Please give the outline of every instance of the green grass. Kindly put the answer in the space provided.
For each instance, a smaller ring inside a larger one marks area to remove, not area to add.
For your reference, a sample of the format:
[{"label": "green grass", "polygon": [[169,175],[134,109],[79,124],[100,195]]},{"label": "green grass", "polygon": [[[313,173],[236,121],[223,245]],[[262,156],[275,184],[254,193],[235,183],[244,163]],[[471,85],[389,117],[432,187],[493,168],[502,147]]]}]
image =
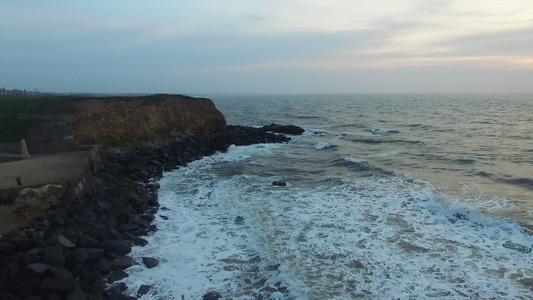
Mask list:
[{"label": "green grass", "polygon": [[21,160],[21,158],[13,157],[8,157],[0,156],[0,163],[4,163],[16,161]]},{"label": "green grass", "polygon": [[36,98],[24,98],[4,95],[0,95],[0,142],[12,141],[16,141],[24,138],[26,130],[40,121],[37,117],[32,117],[32,115],[47,114],[62,114],[75,112],[75,108],[70,105],[70,102],[78,97],[54,96],[48,96]]}]

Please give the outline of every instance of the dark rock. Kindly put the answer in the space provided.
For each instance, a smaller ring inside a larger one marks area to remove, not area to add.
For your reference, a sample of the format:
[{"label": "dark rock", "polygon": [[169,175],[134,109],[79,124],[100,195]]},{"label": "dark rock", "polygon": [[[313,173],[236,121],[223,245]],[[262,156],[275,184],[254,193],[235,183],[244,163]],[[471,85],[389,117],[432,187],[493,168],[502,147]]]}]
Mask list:
[{"label": "dark rock", "polygon": [[42,274],[50,268],[51,266],[46,264],[40,263],[35,263],[27,266],[27,268],[36,273],[37,274]]},{"label": "dark rock", "polygon": [[110,283],[112,283],[116,281],[120,280],[124,278],[129,277],[129,275],[124,271],[120,269],[119,269],[115,271],[107,278],[107,282]]},{"label": "dark rock", "polygon": [[74,244],[69,240],[61,234],[59,234],[51,237],[47,240],[47,244],[51,246],[58,244],[59,244],[66,248],[75,248],[75,244]]},{"label": "dark rock", "polygon": [[40,288],[41,293],[48,294],[52,294],[65,295],[73,291],[75,284],[75,280],[71,279],[46,278],[42,282]]},{"label": "dark rock", "polygon": [[141,285],[138,290],[137,293],[137,297],[140,297],[148,293],[152,287],[152,285]]},{"label": "dark rock", "polygon": [[103,258],[100,258],[90,263],[89,265],[91,269],[99,271],[102,274],[107,274],[111,272],[111,266],[107,260]]},{"label": "dark rock", "polygon": [[285,186],[287,185],[285,181],[281,180],[277,180],[279,181],[274,181],[272,184],[272,185],[277,186]]},{"label": "dark rock", "polygon": [[80,247],[89,248],[93,248],[97,247],[98,243],[99,242],[95,239],[91,237],[86,235],[82,235],[79,239],[77,245]]},{"label": "dark rock", "polygon": [[117,282],[119,283],[113,283],[105,292],[106,296],[110,298],[114,296],[115,295],[121,295],[128,288],[126,284],[122,282]]},{"label": "dark rock", "polygon": [[511,242],[512,241],[506,241],[502,246],[506,248],[510,249],[523,253],[531,253],[532,249],[532,248],[519,244]]},{"label": "dark rock", "polygon": [[41,283],[39,279],[22,279],[17,281],[12,285],[12,289],[11,290],[21,296],[27,296],[32,294],[39,289]]},{"label": "dark rock", "polygon": [[85,269],[84,265],[80,262],[72,259],[66,259],[65,261],[64,268],[71,272],[74,277],[78,277],[82,275]]},{"label": "dark rock", "polygon": [[155,266],[159,265],[159,260],[154,258],[147,257],[143,257],[142,260],[146,267],[150,268],[157,267]]},{"label": "dark rock", "polygon": [[102,258],[104,253],[104,250],[99,248],[78,248],[74,251],[77,251],[87,253],[87,260],[90,261],[91,261]]},{"label": "dark rock", "polygon": [[116,227],[119,232],[123,232],[134,231],[140,228],[140,225],[136,224],[121,224]]},{"label": "dark rock", "polygon": [[220,293],[219,293],[215,291],[208,291],[207,293],[203,295],[202,300],[217,300],[223,297],[222,296]]},{"label": "dark rock", "polygon": [[142,238],[141,238],[138,237],[133,240],[135,246],[139,246],[143,247],[147,245],[149,242],[146,240]]},{"label": "dark rock", "polygon": [[279,125],[272,123],[272,124],[261,127],[261,130],[265,131],[269,131],[278,133],[296,135],[300,135],[306,131],[302,128],[297,126],[291,125]]},{"label": "dark rock", "polygon": [[5,300],[16,300],[21,299],[16,297],[12,294],[7,292],[8,291],[2,290],[0,288],[0,299]]},{"label": "dark rock", "polygon": [[87,300],[87,296],[81,288],[79,284],[77,283],[76,283],[73,290],[67,295],[66,300]]},{"label": "dark rock", "polygon": [[111,250],[116,253],[120,255],[124,255],[130,253],[131,251],[132,243],[131,241],[123,240],[119,240],[117,241],[113,241]]},{"label": "dark rock", "polygon": [[92,271],[88,272],[85,272],[81,277],[82,280],[91,284],[95,282],[96,280],[100,280],[101,279],[100,275],[101,276],[99,271]]},{"label": "dark rock", "polygon": [[132,258],[128,256],[119,256],[115,261],[112,267],[112,269],[113,271],[118,270],[124,270],[130,267],[134,264],[134,262]]},{"label": "dark rock", "polygon": [[244,218],[241,216],[237,216],[234,221],[234,223],[240,225],[244,224]]},{"label": "dark rock", "polygon": [[91,287],[90,294],[98,296],[103,294],[105,290],[106,284],[107,283],[103,280],[98,280],[94,282],[94,283]]},{"label": "dark rock", "polygon": [[83,223],[88,224],[90,224],[97,223],[98,220],[95,213],[94,212],[89,210],[90,211],[87,211],[83,212],[82,216],[83,220]]},{"label": "dark rock", "polygon": [[281,264],[276,264],[274,265],[270,265],[266,267],[265,268],[266,271],[275,271],[279,269],[280,265]]},{"label": "dark rock", "polygon": [[[24,297],[23,300],[41,300],[43,299],[42,296],[36,295],[32,295],[30,296]],[[47,297],[47,300],[53,300],[55,299],[51,298]],[[0,299],[4,299],[5,298],[1,298],[0,296]]]},{"label": "dark rock", "polygon": [[38,240],[26,238],[20,238],[20,237],[12,240],[15,247],[18,251],[25,251],[33,248],[38,246],[40,244]]},{"label": "dark rock", "polygon": [[42,259],[42,263],[52,266],[62,267],[63,266],[65,262],[65,258],[62,256],[44,255]]},{"label": "dark rock", "polygon": [[348,264],[349,267],[355,268],[357,269],[366,268],[364,264],[363,265],[360,261],[354,260],[349,263]]},{"label": "dark rock", "polygon": [[0,271],[1,276],[4,283],[11,282],[17,280],[20,275],[21,272],[17,262],[13,261],[12,262],[8,264],[5,268]]},{"label": "dark rock", "polygon": [[73,279],[72,273],[66,269],[61,267],[51,266],[45,273],[45,277],[49,278],[68,279]]},{"label": "dark rock", "polygon": [[139,217],[142,219],[147,221],[152,222],[155,218],[154,214],[150,213],[151,212],[147,212],[143,214]]}]

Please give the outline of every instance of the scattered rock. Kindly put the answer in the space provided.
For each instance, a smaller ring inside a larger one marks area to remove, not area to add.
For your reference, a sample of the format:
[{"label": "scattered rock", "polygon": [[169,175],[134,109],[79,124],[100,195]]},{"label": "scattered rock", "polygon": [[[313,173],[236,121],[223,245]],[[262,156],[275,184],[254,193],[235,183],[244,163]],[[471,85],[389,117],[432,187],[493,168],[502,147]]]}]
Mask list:
[{"label": "scattered rock", "polygon": [[506,248],[518,251],[522,253],[530,253],[532,250],[532,248],[519,244],[511,242],[512,241],[506,241],[502,246]]},{"label": "scattered rock", "polygon": [[107,278],[107,282],[110,283],[112,283],[116,281],[120,280],[124,278],[129,277],[129,275],[124,271],[120,269],[119,269],[115,271]]},{"label": "scattered rock", "polygon": [[[260,143],[282,143],[290,141],[290,137],[271,133],[293,129],[268,127],[263,129],[240,126],[228,126],[228,131],[184,138],[159,145],[152,143],[130,145],[117,152],[107,154],[104,160],[105,168],[97,173],[79,198],[69,203],[58,205],[64,191],[59,186],[49,185],[25,192],[16,207],[18,213],[34,218],[27,227],[13,232],[0,238],[0,299],[132,299],[133,297],[123,295],[126,285],[116,282],[128,276],[125,270],[135,263],[129,255],[132,245],[145,246],[148,242],[141,237],[157,230],[157,226],[151,223],[160,209],[158,198],[159,185],[156,181],[163,176],[163,172],[172,170],[205,156],[211,155],[218,151],[225,152],[230,145],[248,145]],[[245,264],[249,262],[260,262],[259,256],[246,260],[229,259],[229,264]],[[157,266],[160,260],[144,256],[143,263],[149,268]],[[221,294],[215,291],[208,291],[202,299],[221,299]],[[244,218],[239,216],[235,218],[235,224],[244,224]],[[139,293],[148,292],[150,286],[143,286]],[[280,185],[286,185],[285,181],[279,181]],[[160,207],[164,212],[171,209]],[[274,271],[279,265],[270,267]],[[105,277],[111,286],[107,287]],[[165,216],[159,215],[163,219],[169,219]]]},{"label": "scattered rock", "polygon": [[154,258],[147,257],[143,257],[142,260],[145,266],[149,268],[152,268],[157,266],[158,264],[159,266],[159,260],[158,260]]},{"label": "scattered rock", "polygon": [[141,285],[138,290],[137,293],[137,297],[140,297],[148,293],[152,287],[152,285]]},{"label": "scattered rock", "polygon": [[215,291],[208,291],[207,293],[203,295],[202,300],[217,300],[223,297],[222,296],[220,293],[219,293]]},{"label": "scattered rock", "polygon": [[272,184],[272,185],[277,186],[286,186],[287,184],[286,182],[282,180],[277,180],[279,181],[274,181]]},{"label": "scattered rock", "polygon": [[349,267],[358,269],[365,268],[366,268],[364,264],[363,265],[360,261],[354,260],[349,263],[348,264]]}]

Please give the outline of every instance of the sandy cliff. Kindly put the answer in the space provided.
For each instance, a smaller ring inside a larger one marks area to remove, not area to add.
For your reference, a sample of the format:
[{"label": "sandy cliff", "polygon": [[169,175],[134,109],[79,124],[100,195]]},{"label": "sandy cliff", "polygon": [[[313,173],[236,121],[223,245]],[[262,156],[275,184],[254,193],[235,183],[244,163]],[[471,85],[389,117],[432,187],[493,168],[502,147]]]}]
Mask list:
[{"label": "sandy cliff", "polygon": [[74,101],[72,105],[80,112],[75,116],[74,129],[77,134],[77,142],[81,144],[88,144],[103,141],[131,140],[156,138],[160,136],[174,137],[180,135],[217,132],[225,131],[226,122],[224,117],[210,99],[206,99],[172,95],[155,95],[153,96],[136,98],[88,99]]},{"label": "sandy cliff", "polygon": [[226,119],[211,100],[178,95],[153,95],[144,97],[121,97],[101,98],[89,97],[70,99],[67,104],[75,109],[67,114],[51,115],[32,115],[32,117],[40,119],[40,123],[27,131],[26,140],[31,153],[44,153],[71,150],[80,145],[115,142],[124,142],[138,140],[148,140],[162,138],[171,138],[195,134],[222,132],[226,130]]}]

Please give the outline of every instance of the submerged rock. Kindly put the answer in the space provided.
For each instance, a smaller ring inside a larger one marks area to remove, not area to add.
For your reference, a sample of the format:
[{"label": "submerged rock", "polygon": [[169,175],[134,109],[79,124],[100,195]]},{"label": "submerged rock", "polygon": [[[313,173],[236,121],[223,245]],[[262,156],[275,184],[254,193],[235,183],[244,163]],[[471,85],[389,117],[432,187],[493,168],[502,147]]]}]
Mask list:
[{"label": "submerged rock", "polygon": [[288,184],[283,180],[277,180],[279,181],[274,181],[272,184],[272,185],[277,186],[285,186]]},{"label": "submerged rock", "polygon": [[223,297],[222,296],[220,293],[219,293],[215,291],[208,291],[202,298],[202,300],[217,300]]},{"label": "submerged rock", "polygon": [[297,126],[291,125],[279,125],[272,123],[272,124],[261,127],[261,129],[265,131],[269,131],[277,133],[287,134],[296,135],[301,135],[305,130],[302,128]]},{"label": "submerged rock", "polygon": [[523,245],[511,242],[512,241],[508,241],[501,245],[505,248],[506,248],[518,251],[522,253],[529,253],[533,250],[531,248]]}]

